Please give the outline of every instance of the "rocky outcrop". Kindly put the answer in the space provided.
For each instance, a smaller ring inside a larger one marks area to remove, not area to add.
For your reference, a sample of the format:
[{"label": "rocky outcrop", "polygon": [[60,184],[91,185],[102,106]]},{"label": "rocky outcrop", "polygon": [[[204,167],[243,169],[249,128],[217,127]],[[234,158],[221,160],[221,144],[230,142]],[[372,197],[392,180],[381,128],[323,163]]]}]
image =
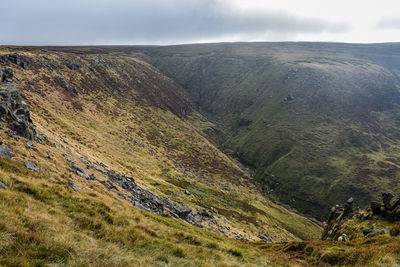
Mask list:
[{"label": "rocky outcrop", "polygon": [[[81,159],[85,163],[86,167],[94,170],[100,173],[108,179],[106,181],[97,179],[93,174],[89,175],[86,171],[81,168],[77,167],[75,163],[71,162],[70,161],[71,171],[79,176],[88,180],[95,180],[101,183],[110,191],[114,191],[121,197],[130,201],[137,207],[143,210],[150,211],[164,216],[171,217],[186,221],[192,224],[195,224],[194,215],[192,213],[192,209],[182,203],[178,203],[168,198],[164,198],[157,196],[149,191],[146,190],[137,185],[134,178],[118,173],[110,169],[105,164],[89,161],[85,156]],[[124,189],[126,191],[124,192],[118,188]],[[128,191],[128,194],[124,193]]]},{"label": "rocky outcrop", "polygon": [[[227,236],[229,232],[233,238],[239,240],[248,241],[242,234],[232,231],[229,226],[221,225],[217,220],[218,210],[213,207],[208,210],[204,209],[197,212],[193,211],[190,207],[180,202],[173,201],[169,198],[160,197],[141,187],[137,184],[134,178],[121,174],[111,169],[103,163],[89,160],[87,156],[82,156],[81,161],[86,167],[87,171],[77,166],[77,164],[66,158],[71,168],[70,170],[78,176],[85,179],[101,183],[107,190],[116,194],[120,197],[131,202],[136,207],[142,210],[153,212],[162,216],[174,218],[188,223],[196,227],[205,228],[210,231],[219,232]],[[260,236],[260,241],[265,242],[273,242],[272,238],[266,238],[264,234],[262,239]],[[106,178],[106,180],[96,178],[97,174]],[[89,170],[96,172],[96,174],[89,174]],[[74,188],[70,182],[70,187]],[[64,148],[68,150],[69,146]]]},{"label": "rocky outcrop", "polygon": [[[344,207],[339,205],[332,207],[328,220],[324,227],[322,238],[324,240],[336,240],[337,237],[343,226],[347,221],[355,216],[360,222],[368,220],[379,220],[380,218],[394,222],[400,221],[400,194],[395,194],[388,192],[384,192],[382,195],[382,201],[371,201],[370,206],[364,211],[356,213],[353,209],[353,198],[349,199]],[[365,236],[370,236],[385,233],[387,232],[387,228],[377,229],[364,228],[361,233]]]},{"label": "rocky outcrop", "polygon": [[9,135],[14,135],[24,137],[28,139],[32,140],[36,137],[36,132],[33,124],[31,119],[27,104],[21,96],[17,87],[13,81],[13,73],[12,69],[0,69],[0,81],[1,79],[0,88],[0,120],[6,123],[8,128],[13,132]]},{"label": "rocky outcrop", "polygon": [[4,68],[6,69],[0,69],[0,81],[1,83],[6,82],[12,82],[13,80],[13,73],[12,69],[8,68]]},{"label": "rocky outcrop", "polygon": [[355,215],[353,208],[353,204],[354,200],[351,196],[347,201],[346,205],[344,207],[339,205],[332,207],[329,216],[328,220],[325,226],[324,225],[324,230],[322,236],[322,240],[335,240],[339,231],[344,223]]},{"label": "rocky outcrop", "polygon": [[76,88],[69,86],[67,82],[62,78],[58,76],[57,75],[54,79],[54,82],[68,92],[73,96],[77,97],[79,94]]},{"label": "rocky outcrop", "polygon": [[370,207],[371,210],[374,215],[379,215],[388,219],[392,221],[400,221],[400,194],[395,195],[395,194],[389,192],[385,192],[383,193],[382,194],[382,202],[372,201]]},{"label": "rocky outcrop", "polygon": [[32,61],[30,58],[16,53],[12,53],[12,54],[1,55],[0,58],[0,63],[12,63],[19,66],[24,69],[28,69],[29,65],[31,65]]}]

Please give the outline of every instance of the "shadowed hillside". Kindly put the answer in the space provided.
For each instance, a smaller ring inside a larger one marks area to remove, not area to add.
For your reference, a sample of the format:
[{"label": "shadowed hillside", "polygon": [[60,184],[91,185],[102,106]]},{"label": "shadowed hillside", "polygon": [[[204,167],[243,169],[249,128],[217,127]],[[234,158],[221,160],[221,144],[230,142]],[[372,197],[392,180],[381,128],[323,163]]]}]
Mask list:
[{"label": "shadowed hillside", "polygon": [[149,56],[149,62],[175,81],[188,92],[196,108],[222,129],[226,136],[219,146],[223,151],[251,168],[264,193],[294,207],[304,213],[323,218],[323,210],[354,195],[363,207],[371,197],[375,197],[383,190],[400,189],[400,162],[399,158],[400,120],[400,93],[400,44],[361,45],[318,43],[230,43],[222,44],[188,45],[164,47],[150,47],[142,50]]}]

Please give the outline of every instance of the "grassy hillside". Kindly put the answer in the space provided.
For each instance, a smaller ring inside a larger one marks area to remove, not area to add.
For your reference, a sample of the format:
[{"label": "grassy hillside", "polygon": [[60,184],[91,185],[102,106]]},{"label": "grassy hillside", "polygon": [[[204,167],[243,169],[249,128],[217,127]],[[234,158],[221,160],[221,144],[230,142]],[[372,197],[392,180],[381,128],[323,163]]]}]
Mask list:
[{"label": "grassy hillside", "polygon": [[[228,266],[239,265],[260,266],[270,262],[291,261],[282,255],[271,252],[265,253],[261,241],[278,242],[319,239],[322,230],[319,225],[270,201],[259,192],[251,178],[201,134],[214,126],[194,110],[184,91],[138,56],[120,54],[104,48],[75,48],[67,49],[0,47],[0,55],[16,52],[27,60],[27,66],[10,62],[1,63],[0,68],[11,68],[14,72],[14,82],[29,105],[31,118],[41,139],[31,144],[25,139],[7,135],[7,125],[1,122],[0,140],[13,152],[13,158],[0,157],[0,180],[8,189],[0,189],[0,265],[17,266],[65,265],[70,266],[161,266],[165,265],[188,266]],[[187,205],[197,214],[206,209],[211,216],[203,216],[196,227],[167,213],[162,216],[135,207],[126,197],[128,193],[124,186],[109,189],[110,182],[104,174],[91,166],[101,166],[135,179],[137,185],[160,197]],[[23,166],[28,160],[39,166],[39,172],[29,170]],[[85,179],[78,175],[76,167],[95,177]],[[234,239],[256,241],[255,244]]]},{"label": "grassy hillside", "polygon": [[325,212],[330,206],[354,196],[362,207],[383,190],[400,190],[399,140],[400,114],[399,104],[400,44],[359,45],[312,43],[237,43],[231,44],[213,44],[142,48],[148,61],[174,80],[188,92],[196,108],[225,132],[226,138],[219,145],[225,153],[239,160],[251,168],[265,194],[284,202],[304,213],[323,219]]}]

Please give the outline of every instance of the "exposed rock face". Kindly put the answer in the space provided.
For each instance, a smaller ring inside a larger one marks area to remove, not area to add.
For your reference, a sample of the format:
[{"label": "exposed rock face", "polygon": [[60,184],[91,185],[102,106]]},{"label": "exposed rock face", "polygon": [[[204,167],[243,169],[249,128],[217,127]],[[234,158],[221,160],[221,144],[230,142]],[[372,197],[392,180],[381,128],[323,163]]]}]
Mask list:
[{"label": "exposed rock face", "polygon": [[21,96],[16,85],[13,82],[13,73],[12,69],[0,69],[0,81],[1,79],[0,88],[0,119],[7,123],[8,128],[12,130],[14,135],[17,135],[32,140],[36,137],[36,132],[34,126],[30,117],[30,114],[26,103]]},{"label": "exposed rock face", "polygon": [[27,57],[16,53],[12,53],[12,54],[1,55],[0,58],[0,63],[5,63],[9,62],[17,65],[23,68],[24,69],[28,69],[29,65],[33,62],[32,61],[31,59]]}]

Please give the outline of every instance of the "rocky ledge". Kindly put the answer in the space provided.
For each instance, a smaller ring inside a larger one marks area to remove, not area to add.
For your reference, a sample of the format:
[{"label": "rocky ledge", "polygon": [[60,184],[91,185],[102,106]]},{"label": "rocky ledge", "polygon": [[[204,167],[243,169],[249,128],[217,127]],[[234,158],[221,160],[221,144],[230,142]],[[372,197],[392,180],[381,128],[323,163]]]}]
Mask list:
[{"label": "rocky ledge", "polygon": [[[102,184],[107,190],[116,194],[120,197],[129,201],[138,208],[143,210],[153,212],[162,216],[174,218],[183,221],[200,228],[204,227],[208,230],[212,231],[216,231],[228,236],[228,232],[234,238],[238,240],[248,240],[239,233],[233,231],[227,226],[222,225],[215,219],[219,211],[212,207],[208,210],[204,209],[196,212],[191,208],[183,203],[174,201],[169,198],[160,197],[145,189],[139,186],[133,178],[116,172],[103,163],[92,161],[83,155],[80,161],[85,165],[87,170],[93,170],[106,179],[98,179],[94,173],[90,174],[83,168],[78,167],[77,164],[68,159],[70,166],[70,170],[78,176],[87,180],[96,181]],[[263,233],[259,240],[266,242],[274,242],[267,233]],[[73,182],[69,185],[73,188]]]},{"label": "rocky ledge", "polygon": [[[396,194],[388,192],[382,192],[382,201],[371,201],[370,205],[365,211],[353,211],[353,198],[350,198],[344,206],[337,205],[331,208],[328,220],[324,227],[322,238],[324,240],[336,240],[344,224],[350,219],[354,217],[360,222],[372,219],[375,220],[384,219],[389,222],[396,222],[400,221],[400,194]],[[383,228],[376,230],[368,228],[362,229],[362,233],[365,237],[372,233],[376,233],[377,231],[386,232],[388,230]]]},{"label": "rocky ledge", "polygon": [[352,218],[355,214],[353,207],[353,202],[354,202],[353,198],[349,198],[351,199],[348,199],[346,205],[342,206],[343,205],[337,205],[331,208],[331,210],[329,216],[328,221],[324,227],[324,229],[322,237],[323,240],[334,240],[342,226],[348,219]]}]

